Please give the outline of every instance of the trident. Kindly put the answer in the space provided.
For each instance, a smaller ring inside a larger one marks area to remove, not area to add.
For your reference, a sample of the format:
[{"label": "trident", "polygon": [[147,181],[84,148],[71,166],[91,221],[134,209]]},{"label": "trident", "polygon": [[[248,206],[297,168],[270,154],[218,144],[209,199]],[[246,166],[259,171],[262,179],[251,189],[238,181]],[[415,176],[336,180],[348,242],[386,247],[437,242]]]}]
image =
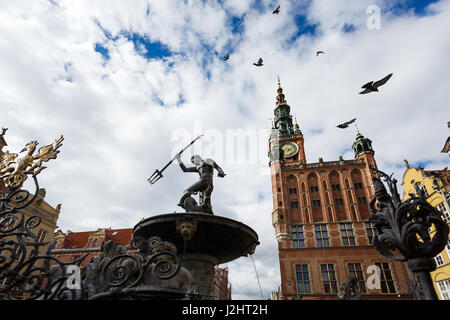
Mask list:
[{"label": "trident", "polygon": [[[171,160],[160,170],[155,170],[155,171],[148,180],[149,183],[152,184],[156,183],[157,181],[163,177],[162,173],[176,158],[176,156]],[[180,151],[177,155],[180,155],[196,141],[202,137],[203,135],[204,134],[200,135],[190,142],[185,148]]]}]

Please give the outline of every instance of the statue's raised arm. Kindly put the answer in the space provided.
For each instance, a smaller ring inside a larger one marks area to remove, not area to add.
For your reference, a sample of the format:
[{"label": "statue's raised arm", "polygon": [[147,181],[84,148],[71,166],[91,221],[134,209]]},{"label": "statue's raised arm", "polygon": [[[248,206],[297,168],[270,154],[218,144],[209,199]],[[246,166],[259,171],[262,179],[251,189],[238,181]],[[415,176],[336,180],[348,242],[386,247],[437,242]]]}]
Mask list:
[{"label": "statue's raised arm", "polygon": [[197,168],[195,166],[193,167],[186,167],[182,161],[180,157],[180,156],[179,152],[176,156],[176,158],[180,166],[184,173],[185,172],[197,172]]}]

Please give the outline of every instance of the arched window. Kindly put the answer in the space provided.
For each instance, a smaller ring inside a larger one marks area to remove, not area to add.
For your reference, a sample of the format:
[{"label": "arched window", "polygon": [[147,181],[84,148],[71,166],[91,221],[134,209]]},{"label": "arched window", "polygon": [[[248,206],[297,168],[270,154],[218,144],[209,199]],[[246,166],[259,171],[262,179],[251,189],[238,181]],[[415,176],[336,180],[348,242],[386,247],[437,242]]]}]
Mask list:
[{"label": "arched window", "polygon": [[339,221],[346,220],[346,216],[343,197],[343,191],[340,184],[340,177],[338,172],[336,171],[332,171],[329,176],[329,177],[331,185],[332,194],[331,192],[332,199],[332,203],[334,203],[334,207],[336,216],[336,220]]},{"label": "arched window", "polygon": [[356,210],[354,206],[352,204],[351,208],[352,216],[353,221],[358,221]]},{"label": "arched window", "polygon": [[347,192],[348,196],[348,200],[350,203],[354,203],[354,200],[352,195],[351,190],[348,190]]},{"label": "arched window", "polygon": [[320,199],[319,188],[318,186],[319,182],[317,177],[315,173],[310,173],[307,177],[307,179],[311,201],[312,207],[312,218],[313,222],[319,222],[323,221],[322,206],[321,200]]},{"label": "arched window", "polygon": [[98,239],[95,239],[93,242],[93,247],[97,247],[98,245]]},{"label": "arched window", "polygon": [[345,188],[349,189],[350,187],[349,181],[348,178],[345,178]]}]

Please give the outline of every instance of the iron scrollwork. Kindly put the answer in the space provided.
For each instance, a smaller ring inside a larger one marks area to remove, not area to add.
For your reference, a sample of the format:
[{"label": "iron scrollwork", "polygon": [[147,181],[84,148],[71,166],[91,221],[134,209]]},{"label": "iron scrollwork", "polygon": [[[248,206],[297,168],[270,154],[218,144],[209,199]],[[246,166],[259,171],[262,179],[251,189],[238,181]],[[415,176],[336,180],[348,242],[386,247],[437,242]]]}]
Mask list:
[{"label": "iron scrollwork", "polygon": [[[125,250],[119,250],[118,254],[109,259],[104,263],[92,268],[96,272],[100,272],[99,283],[87,279],[86,284],[88,288],[94,286],[99,289],[92,295],[88,297],[89,300],[110,299],[141,299],[164,298],[178,299],[183,298],[187,295],[190,287],[190,273],[185,269],[181,267],[181,263],[179,258],[176,254],[176,248],[171,243],[163,241],[158,237],[153,237],[146,239],[139,237],[134,237],[130,242],[129,246],[124,246],[125,249],[137,249],[138,253],[121,253]],[[95,265],[95,261],[91,261],[87,266]],[[105,253],[98,259],[105,259]],[[120,247],[120,244],[115,243],[115,245]]]},{"label": "iron scrollwork", "polygon": [[74,289],[69,289],[66,285],[68,278],[72,275],[67,273],[67,265],[80,265],[84,257],[70,263],[64,262],[50,255],[50,253],[55,241],[40,242],[34,231],[41,223],[41,219],[38,215],[27,216],[23,213],[23,209],[30,205],[37,197],[39,189],[37,178],[33,175],[36,191],[32,196],[29,191],[16,188],[8,188],[0,200],[0,283],[4,284],[0,288],[0,293],[7,299],[16,300],[21,299],[36,300],[70,299],[78,295]]},{"label": "iron scrollwork", "polygon": [[[402,202],[396,187],[397,180],[376,169],[371,169],[374,175],[373,180],[375,187],[375,194],[368,205],[371,213],[369,220],[377,230],[379,235],[374,237],[373,244],[382,255],[390,259],[406,262],[408,267],[415,275],[425,299],[437,299],[429,273],[437,268],[433,258],[444,249],[448,239],[449,228],[447,223],[441,218],[441,213],[427,202],[424,191],[415,185],[417,195],[409,193],[409,198]],[[377,176],[381,177],[387,183],[390,193],[388,193],[382,181]],[[431,237],[428,230],[433,226],[435,230],[433,237]]]}]

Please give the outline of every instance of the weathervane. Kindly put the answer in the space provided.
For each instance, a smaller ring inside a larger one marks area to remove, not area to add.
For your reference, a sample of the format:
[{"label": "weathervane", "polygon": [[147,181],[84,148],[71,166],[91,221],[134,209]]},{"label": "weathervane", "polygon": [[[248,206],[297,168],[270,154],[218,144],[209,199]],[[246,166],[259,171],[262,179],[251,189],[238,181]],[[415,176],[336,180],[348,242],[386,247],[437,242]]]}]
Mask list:
[{"label": "weathervane", "polygon": [[16,160],[18,154],[7,151],[0,155],[0,180],[2,180],[9,189],[16,189],[21,187],[28,177],[28,175],[36,176],[47,167],[42,166],[42,162],[46,162],[52,159],[56,159],[57,155],[60,151],[58,150],[62,145],[63,137],[61,134],[60,138],[56,139],[52,144],[39,148],[37,155],[33,155],[38,143],[37,141],[30,141],[20,153],[21,153],[26,151],[26,155]]}]

